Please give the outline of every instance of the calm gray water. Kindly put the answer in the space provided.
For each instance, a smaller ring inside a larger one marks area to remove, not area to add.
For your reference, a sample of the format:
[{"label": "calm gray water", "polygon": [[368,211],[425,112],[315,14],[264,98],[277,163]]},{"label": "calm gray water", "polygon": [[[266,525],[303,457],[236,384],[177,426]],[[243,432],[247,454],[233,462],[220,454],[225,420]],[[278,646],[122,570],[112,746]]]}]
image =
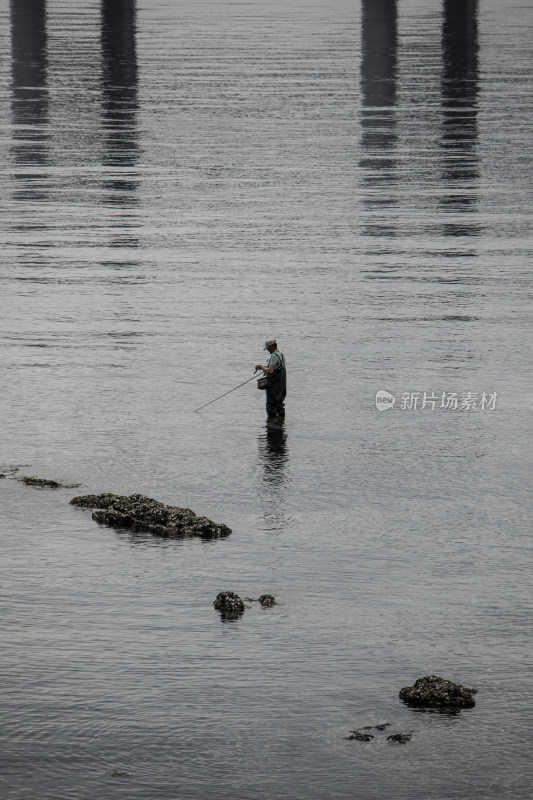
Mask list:
[{"label": "calm gray water", "polygon": [[[1,397],[1,469],[82,485],[79,489],[39,490],[8,478],[0,481],[2,568],[1,796],[7,800],[190,799],[528,800],[531,796],[532,588],[530,521],[532,388],[528,344],[531,280],[531,164],[533,4],[528,0],[417,0],[194,2],[163,0],[3,0],[0,5]],[[173,541],[98,527],[87,512],[67,503],[75,493],[138,492],[202,513],[234,529],[229,539]],[[197,414],[194,409],[250,377],[269,337],[276,335],[290,370],[286,420],[282,428],[265,426],[264,397],[251,382]],[[429,673],[478,688],[476,708],[454,716],[413,712],[398,702],[398,689]],[[223,623],[211,604],[227,588],[249,598],[270,591],[279,603],[270,610],[252,603],[238,622]],[[344,740],[351,729],[386,722],[393,726],[368,744]],[[393,409],[375,408],[379,389],[396,397]],[[408,746],[387,743],[389,732],[412,732]]]}]

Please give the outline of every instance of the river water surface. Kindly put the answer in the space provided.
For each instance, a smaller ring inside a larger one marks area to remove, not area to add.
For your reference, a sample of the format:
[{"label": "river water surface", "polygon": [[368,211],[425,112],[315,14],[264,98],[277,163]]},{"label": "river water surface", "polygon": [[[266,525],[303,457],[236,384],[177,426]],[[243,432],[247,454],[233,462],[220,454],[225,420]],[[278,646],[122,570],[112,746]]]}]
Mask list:
[{"label": "river water surface", "polygon": [[[0,779],[5,800],[188,799],[525,800],[531,798],[532,612],[530,513],[532,389],[528,343],[531,288],[531,161],[533,4],[516,0],[417,0],[193,2],[162,0],[3,0],[0,4],[1,424],[2,667]],[[224,541],[170,540],[97,526],[88,511],[68,505],[73,494],[139,492],[226,523],[234,532]],[[252,381],[196,414],[195,409],[252,376],[265,340],[275,336],[287,359],[289,387],[284,425],[266,426],[263,396]],[[399,703],[398,690],[431,673],[478,689],[475,709],[455,715],[416,713]],[[249,598],[272,592],[279,604],[268,610],[252,602],[238,621],[222,622],[212,600],[225,589]],[[27,487],[15,476],[32,475],[81,486],[54,490]],[[391,722],[368,743],[347,740],[350,730]],[[395,397],[394,407],[378,411],[376,393],[382,389]],[[387,734],[412,733],[407,745],[390,744]]]}]

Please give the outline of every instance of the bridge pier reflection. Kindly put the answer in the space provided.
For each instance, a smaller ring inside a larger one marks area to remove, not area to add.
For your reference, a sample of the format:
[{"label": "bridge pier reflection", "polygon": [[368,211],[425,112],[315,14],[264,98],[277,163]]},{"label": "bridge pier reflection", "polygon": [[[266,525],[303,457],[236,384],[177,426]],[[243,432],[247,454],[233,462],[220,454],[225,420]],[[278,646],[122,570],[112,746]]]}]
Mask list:
[{"label": "bridge pier reflection", "polygon": [[135,177],[129,167],[134,167],[138,161],[138,136],[137,123],[138,101],[137,91],[138,73],[136,46],[136,0],[101,0],[102,83],[102,122],[104,141],[103,165],[111,168],[111,177],[105,180],[105,187],[109,191],[108,200],[111,204],[129,205],[135,202],[134,192],[138,186]]},{"label": "bridge pier reflection", "polygon": [[[477,121],[477,105],[479,72],[478,61],[478,0],[443,0],[442,46],[442,129],[440,143],[441,150],[442,177],[449,192],[442,200],[443,207],[453,215],[474,211],[476,207],[476,184],[479,177],[479,167],[477,153],[478,128]],[[444,224],[445,235],[474,235],[479,233],[480,225],[466,218],[461,221],[451,221]]]},{"label": "bridge pier reflection", "polygon": [[[46,18],[46,0],[11,0],[10,8],[11,24],[11,70],[12,82],[11,105],[12,138],[11,151],[14,163],[19,166],[42,166],[48,164],[49,116],[49,102],[47,82],[48,60]],[[23,182],[13,195],[17,199],[37,199],[43,196],[43,174],[36,171],[35,175],[26,173],[22,176]]]},{"label": "bridge pier reflection", "polygon": [[368,213],[363,233],[374,236],[391,235],[395,232],[390,220],[385,223],[379,214],[380,208],[385,213],[396,201],[390,190],[396,183],[396,162],[395,151],[397,139],[395,107],[396,99],[398,33],[397,28],[397,0],[362,0],[361,36],[362,46],[360,75],[361,95],[361,141],[362,155],[360,162],[363,172],[364,195],[362,204]]}]

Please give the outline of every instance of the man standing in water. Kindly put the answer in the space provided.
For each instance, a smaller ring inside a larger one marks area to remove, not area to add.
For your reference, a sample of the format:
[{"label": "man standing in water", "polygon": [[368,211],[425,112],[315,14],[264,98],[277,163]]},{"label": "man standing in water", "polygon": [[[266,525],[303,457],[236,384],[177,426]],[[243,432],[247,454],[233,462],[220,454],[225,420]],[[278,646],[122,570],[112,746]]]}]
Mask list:
[{"label": "man standing in water", "polygon": [[266,407],[268,419],[283,418],[285,417],[284,401],[286,396],[286,375],[285,358],[283,354],[278,350],[276,341],[272,339],[265,342],[265,348],[270,354],[268,365],[256,364],[255,370],[261,370],[270,377],[270,385],[266,389]]}]

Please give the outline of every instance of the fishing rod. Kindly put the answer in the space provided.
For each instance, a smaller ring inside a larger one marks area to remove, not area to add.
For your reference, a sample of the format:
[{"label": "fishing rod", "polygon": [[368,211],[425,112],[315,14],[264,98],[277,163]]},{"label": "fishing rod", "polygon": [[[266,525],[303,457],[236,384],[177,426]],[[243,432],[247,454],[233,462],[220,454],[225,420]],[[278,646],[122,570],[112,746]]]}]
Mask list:
[{"label": "fishing rod", "polygon": [[195,409],[195,413],[225,396],[230,393],[234,391],[247,383],[256,377],[258,371],[256,370],[253,376],[237,386],[229,390],[223,394],[217,397],[200,407]]}]

